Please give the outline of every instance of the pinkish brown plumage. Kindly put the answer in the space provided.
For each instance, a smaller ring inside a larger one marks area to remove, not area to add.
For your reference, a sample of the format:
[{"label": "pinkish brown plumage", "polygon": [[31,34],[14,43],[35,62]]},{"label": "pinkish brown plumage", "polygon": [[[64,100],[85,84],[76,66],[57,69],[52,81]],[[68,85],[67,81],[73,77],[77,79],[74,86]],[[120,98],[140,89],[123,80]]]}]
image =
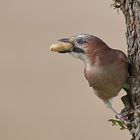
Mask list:
[{"label": "pinkish brown plumage", "polygon": [[59,41],[72,43],[74,47],[67,51],[75,57],[80,58],[85,64],[85,68],[84,72],[85,76],[89,83],[90,87],[92,87],[94,91],[95,94],[106,103],[109,108],[111,108],[116,114],[116,112],[112,107],[110,103],[110,99],[118,95],[118,94],[124,85],[127,79],[128,75],[128,63],[126,55],[122,52],[123,51],[113,49],[107,46],[102,40],[95,36],[87,34],[79,34],[79,35],[69,38],[64,38]]}]

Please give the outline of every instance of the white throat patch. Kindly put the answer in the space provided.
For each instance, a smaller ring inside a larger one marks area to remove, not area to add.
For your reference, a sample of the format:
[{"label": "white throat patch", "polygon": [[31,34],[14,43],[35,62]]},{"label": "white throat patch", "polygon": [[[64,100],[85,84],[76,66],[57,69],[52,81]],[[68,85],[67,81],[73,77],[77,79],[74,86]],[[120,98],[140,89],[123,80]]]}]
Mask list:
[{"label": "white throat patch", "polygon": [[87,56],[86,54],[82,53],[70,52],[70,53],[73,57],[81,59],[85,64],[89,64],[90,62],[90,61]]}]

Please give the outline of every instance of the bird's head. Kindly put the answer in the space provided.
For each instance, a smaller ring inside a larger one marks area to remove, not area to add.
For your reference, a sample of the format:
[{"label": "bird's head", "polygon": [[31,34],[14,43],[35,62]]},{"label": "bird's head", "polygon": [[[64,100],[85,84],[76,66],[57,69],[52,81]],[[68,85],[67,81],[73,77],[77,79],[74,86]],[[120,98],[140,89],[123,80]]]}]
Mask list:
[{"label": "bird's head", "polygon": [[85,63],[90,61],[94,59],[94,53],[98,51],[96,50],[102,50],[106,48],[108,48],[108,47],[102,40],[95,36],[87,34],[78,34],[78,35],[70,37],[70,38],[68,37],[57,40],[65,43],[70,43],[74,46],[68,50],[61,52],[59,53],[69,53],[73,56],[77,58],[79,58],[85,62]]}]

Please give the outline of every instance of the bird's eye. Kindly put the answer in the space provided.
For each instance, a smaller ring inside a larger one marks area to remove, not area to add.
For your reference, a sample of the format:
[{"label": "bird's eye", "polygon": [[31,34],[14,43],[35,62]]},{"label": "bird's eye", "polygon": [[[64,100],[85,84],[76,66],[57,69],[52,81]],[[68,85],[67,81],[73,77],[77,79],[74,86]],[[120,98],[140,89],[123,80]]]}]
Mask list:
[{"label": "bird's eye", "polygon": [[77,39],[77,43],[80,44],[85,44],[86,42],[86,40],[82,38],[78,38],[80,39]]}]

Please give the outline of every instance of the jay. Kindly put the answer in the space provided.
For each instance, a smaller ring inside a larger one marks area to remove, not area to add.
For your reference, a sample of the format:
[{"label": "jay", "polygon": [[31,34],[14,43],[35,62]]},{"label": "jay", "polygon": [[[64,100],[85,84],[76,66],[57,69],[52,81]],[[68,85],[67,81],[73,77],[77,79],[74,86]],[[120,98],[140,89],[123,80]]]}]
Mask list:
[{"label": "jay", "polygon": [[85,65],[84,74],[89,84],[89,86],[93,88],[94,92],[107,106],[109,108],[118,116],[118,114],[113,108],[110,101],[113,97],[117,96],[120,91],[123,87],[127,79],[128,75],[128,61],[127,57],[122,51],[115,49],[110,48],[106,43],[97,37],[92,35],[86,34],[78,34],[78,35],[70,37],[71,38],[65,38],[58,40],[64,43],[69,43],[74,47],[69,47],[69,49],[58,51],[56,52],[63,53],[69,53],[73,56],[80,59],[84,62]]}]

